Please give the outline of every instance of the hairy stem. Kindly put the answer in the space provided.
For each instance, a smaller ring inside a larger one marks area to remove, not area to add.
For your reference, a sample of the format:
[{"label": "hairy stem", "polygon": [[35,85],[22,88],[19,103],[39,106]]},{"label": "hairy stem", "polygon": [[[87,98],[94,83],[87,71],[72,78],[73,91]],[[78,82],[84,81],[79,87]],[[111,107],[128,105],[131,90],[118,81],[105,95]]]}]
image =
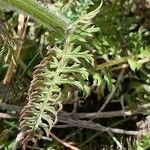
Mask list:
[{"label": "hairy stem", "polygon": [[50,27],[59,34],[64,35],[62,36],[66,35],[64,34],[67,30],[68,26],[67,19],[66,19],[55,10],[54,9],[54,8],[49,9],[49,10],[44,7],[34,0],[0,0],[0,4],[2,4],[2,7],[11,8],[22,11],[29,15],[42,24],[47,27],[50,28]]}]

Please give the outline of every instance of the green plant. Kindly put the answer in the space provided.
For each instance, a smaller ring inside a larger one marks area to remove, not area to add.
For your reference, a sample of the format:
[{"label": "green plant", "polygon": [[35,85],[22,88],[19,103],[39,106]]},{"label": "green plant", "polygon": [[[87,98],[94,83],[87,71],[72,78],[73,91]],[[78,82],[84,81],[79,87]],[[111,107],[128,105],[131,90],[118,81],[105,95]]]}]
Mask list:
[{"label": "green plant", "polygon": [[[0,109],[4,102],[12,104],[21,106],[27,103],[23,108],[21,112],[19,130],[20,132],[16,138],[17,131],[10,132],[18,122],[12,121],[7,122],[3,120],[0,126],[1,130],[0,135],[4,135],[4,139],[0,139],[0,144],[1,148],[11,149],[17,143],[21,141],[24,149],[32,147],[38,148],[42,147],[46,149],[62,149],[62,147],[51,140],[50,135],[55,139],[52,135],[51,131],[66,141],[71,139],[74,143],[78,143],[78,147],[85,149],[96,149],[100,148],[113,149],[128,147],[136,147],[130,143],[135,140],[128,141],[128,137],[123,134],[142,136],[139,128],[137,132],[136,122],[148,115],[149,111],[145,106],[149,105],[149,89],[150,85],[149,74],[149,65],[150,57],[148,33],[148,26],[143,25],[142,20],[146,5],[142,5],[142,9],[131,11],[134,5],[130,8],[131,3],[123,0],[119,1],[104,1],[103,4],[96,0],[79,0],[75,1],[69,0],[54,0],[52,4],[47,0],[45,4],[31,0],[24,1],[22,0],[0,0],[0,8],[2,9],[0,25],[0,79],[4,81],[5,73],[6,69],[9,70],[11,61],[16,66],[12,71],[13,76],[10,83],[4,82],[0,84],[0,102]],[[17,17],[16,13],[9,12],[9,10],[17,11],[31,17],[23,18],[22,24],[24,25],[22,29],[26,36],[24,38],[16,36]],[[18,108],[13,110],[8,107],[1,112],[10,114],[11,119],[18,117]],[[142,142],[137,143],[137,147],[140,147],[144,141],[147,148],[149,144],[147,138],[141,138]],[[57,127],[64,127],[69,125],[68,131],[62,128],[61,132],[57,132]],[[61,116],[62,105],[65,105],[64,110],[70,113]],[[66,125],[55,124],[64,117]],[[21,53],[19,53],[19,59],[15,54],[19,46]],[[97,116],[104,115],[102,111],[107,111],[103,118]],[[84,127],[95,130],[80,129]],[[27,102],[24,99],[27,91]],[[113,129],[110,127],[117,127],[122,129]],[[77,132],[75,127],[81,127]],[[110,132],[119,133],[120,132],[119,136]],[[14,88],[14,83],[19,86]],[[99,114],[94,116],[92,112]],[[96,130],[102,130],[97,134]],[[106,119],[109,115],[113,117]],[[33,77],[30,75],[33,71]],[[110,126],[108,128],[102,125]],[[127,130],[136,130],[131,132]],[[100,125],[101,129],[97,129]],[[56,130],[52,130],[56,126]],[[87,124],[87,127],[82,125]],[[12,137],[9,140],[8,136]],[[18,126],[15,127],[16,131]],[[64,142],[57,140],[61,143]],[[34,142],[33,146],[31,142]]]},{"label": "green plant", "polygon": [[[81,63],[84,62],[94,65],[94,61],[91,54],[88,54],[88,51],[82,51],[82,46],[78,46],[78,41],[82,42],[86,42],[86,38],[87,36],[91,37],[93,32],[97,32],[98,28],[91,26],[91,20],[98,12],[99,8],[87,14],[84,14],[78,19],[73,22],[68,29],[66,23],[59,17],[55,13],[57,12],[48,12],[41,6],[37,3],[33,1],[25,1],[27,2],[19,1],[0,1],[5,7],[7,3],[14,8],[20,9],[29,14],[32,14],[33,18],[39,20],[43,24],[49,27],[53,27],[58,33],[62,33],[62,31],[68,30],[67,36],[62,48],[61,44],[60,47],[55,47],[51,50],[53,54],[51,57],[51,53],[45,58],[42,61],[33,74],[33,80],[31,83],[30,88],[28,94],[29,102],[22,111],[20,127],[24,135],[24,143],[36,133],[39,138],[41,131],[41,127],[48,136],[50,130],[57,121],[57,114],[60,109],[64,99],[68,98],[70,92],[63,96],[63,89],[59,87],[63,85],[66,87],[67,84],[71,86],[76,86],[84,91],[86,96],[89,94],[89,89],[86,84],[86,80],[88,80],[89,73],[85,67],[81,67]],[[49,15],[45,14],[48,13]]]},{"label": "green plant", "polygon": [[142,150],[149,149],[150,145],[150,136],[148,135],[144,135],[146,136],[141,137],[136,141],[136,145],[135,149],[138,150]]}]

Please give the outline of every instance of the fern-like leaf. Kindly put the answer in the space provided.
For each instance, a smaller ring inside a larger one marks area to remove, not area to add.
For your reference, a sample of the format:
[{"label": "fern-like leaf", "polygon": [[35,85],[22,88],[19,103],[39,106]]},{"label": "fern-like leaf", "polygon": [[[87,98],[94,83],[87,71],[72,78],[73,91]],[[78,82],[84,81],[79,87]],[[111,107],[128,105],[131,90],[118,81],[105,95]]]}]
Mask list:
[{"label": "fern-like leaf", "polygon": [[[94,61],[92,55],[86,50],[82,50],[82,46],[78,46],[78,39],[73,38],[79,33],[81,27],[85,25],[84,23],[81,23],[81,26],[76,25],[76,29],[72,34],[72,30],[68,35],[64,43],[62,49],[62,46],[58,47],[55,46],[52,50],[53,54],[49,54],[36,68],[33,74],[33,80],[31,81],[30,88],[28,94],[28,98],[29,102],[24,108],[21,115],[20,122],[20,129],[24,136],[24,140],[25,144],[28,140],[28,139],[34,136],[40,137],[40,135],[46,133],[47,137],[51,129],[57,121],[57,113],[61,110],[63,102],[67,99],[71,89],[67,91],[61,87],[67,86],[71,87],[75,87],[82,90],[87,97],[89,90],[88,86],[86,82],[88,78],[89,74],[88,70],[82,66],[82,61],[86,61],[86,62],[94,65]],[[95,14],[88,18],[90,22],[92,18]],[[90,30],[90,23],[86,27],[86,28]]]}]

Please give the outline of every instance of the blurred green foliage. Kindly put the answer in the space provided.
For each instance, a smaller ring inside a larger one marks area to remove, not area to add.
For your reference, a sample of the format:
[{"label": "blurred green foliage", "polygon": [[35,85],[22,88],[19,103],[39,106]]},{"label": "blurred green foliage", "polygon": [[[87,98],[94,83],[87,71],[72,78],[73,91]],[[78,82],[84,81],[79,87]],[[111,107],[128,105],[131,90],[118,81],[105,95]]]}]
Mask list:
[{"label": "blurred green foliage", "polygon": [[[77,112],[97,112],[107,98],[109,93],[115,88],[116,89],[111,101],[119,100],[117,102],[111,102],[106,106],[105,111],[127,109],[136,110],[139,105],[150,104],[150,19],[149,15],[150,9],[150,5],[148,0],[104,0],[100,11],[93,20],[92,20],[97,31],[92,38],[88,37],[85,41],[81,38],[81,34],[89,34],[82,27],[80,32],[78,34],[77,39],[79,39],[76,45],[81,45],[83,50],[87,50],[93,55],[94,61],[94,67],[83,62],[83,64],[91,74],[87,82],[90,88],[90,94],[81,104],[77,104]],[[25,99],[35,65],[39,64],[46,54],[55,46],[61,45],[62,41],[58,39],[58,35],[53,33],[39,24],[30,19],[28,23],[27,31],[25,39],[23,43],[22,51],[18,61],[14,76],[10,85],[0,85],[0,102],[12,104],[19,106],[23,106],[27,99]],[[18,13],[10,11],[12,12],[1,12],[0,31],[0,80],[2,81],[4,77],[10,61],[14,53],[14,43],[19,45],[22,41],[16,36],[17,21]],[[80,148],[84,150],[109,149],[118,149],[115,142],[105,133],[83,129],[77,131],[73,128],[69,129],[54,129],[53,132],[62,139],[66,139],[75,143]],[[98,7],[100,4],[100,0],[79,0],[75,1],[71,0],[54,0],[53,3],[69,20],[73,21]],[[0,119],[0,149],[11,150],[14,145],[14,141],[18,131],[18,124],[15,120],[7,121],[4,119]],[[145,115],[126,118],[111,118],[107,120],[101,119],[93,120],[99,123],[109,126],[127,129],[128,130],[137,130],[136,124],[139,120],[144,119],[148,114]],[[150,148],[150,139],[149,135],[137,138],[133,137],[128,137],[124,135],[115,135],[115,136],[125,149],[131,149],[142,150]],[[35,146],[43,147],[43,149],[64,149],[64,148],[51,139],[51,141],[42,140]],[[120,73],[124,68],[124,73],[119,84],[116,83],[120,74]],[[75,106],[71,105],[65,105],[64,108],[66,111]],[[79,100],[83,98],[81,90],[79,90]],[[123,98],[123,107],[122,109],[120,99]],[[7,110],[1,110],[3,113],[7,112]],[[124,63],[128,67],[123,68]],[[49,6],[49,2],[45,4]]]}]

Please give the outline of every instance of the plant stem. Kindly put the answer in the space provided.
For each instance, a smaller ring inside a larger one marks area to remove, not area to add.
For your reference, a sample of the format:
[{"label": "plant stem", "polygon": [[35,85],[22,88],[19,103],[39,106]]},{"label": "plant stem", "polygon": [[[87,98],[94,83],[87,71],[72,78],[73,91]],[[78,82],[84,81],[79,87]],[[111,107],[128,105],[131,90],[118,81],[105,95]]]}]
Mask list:
[{"label": "plant stem", "polygon": [[105,67],[108,67],[119,64],[126,62],[128,62],[126,61],[132,57],[134,56],[125,56],[127,57],[123,57],[119,59],[113,60],[108,61],[110,62],[103,63],[99,65],[97,65],[96,70],[99,70]]},{"label": "plant stem", "polygon": [[65,36],[66,30],[67,32],[68,26],[67,19],[62,16],[64,15],[58,14],[60,13],[53,8],[47,9],[43,6],[38,3],[38,2],[31,0],[0,0],[0,5],[2,2],[2,6],[7,8],[8,7],[9,9],[9,6],[12,7],[13,10],[17,10],[22,11],[32,17],[43,25],[47,27],[48,28],[52,28],[58,34]]},{"label": "plant stem", "polygon": [[[137,58],[139,57],[137,56],[131,56],[133,55],[129,56],[123,57],[122,58],[114,60],[110,60],[109,62],[103,63],[99,65],[97,65],[96,70],[99,70],[106,67],[110,67],[116,65],[127,62],[129,58],[130,59],[134,57]],[[149,55],[147,58],[141,59],[136,63],[142,64],[150,61]]]},{"label": "plant stem", "polygon": [[[15,68],[16,66],[15,60],[16,62],[21,52],[22,45],[18,45],[17,44],[16,49],[14,56],[13,55],[10,63],[8,67],[8,69],[4,78],[3,83],[4,84],[6,84],[10,82]],[[20,14],[19,13],[18,22],[18,31],[17,33],[20,39],[24,40],[25,35],[27,26],[27,24],[29,17],[28,17],[26,22],[24,25],[25,19],[24,15]]]}]

